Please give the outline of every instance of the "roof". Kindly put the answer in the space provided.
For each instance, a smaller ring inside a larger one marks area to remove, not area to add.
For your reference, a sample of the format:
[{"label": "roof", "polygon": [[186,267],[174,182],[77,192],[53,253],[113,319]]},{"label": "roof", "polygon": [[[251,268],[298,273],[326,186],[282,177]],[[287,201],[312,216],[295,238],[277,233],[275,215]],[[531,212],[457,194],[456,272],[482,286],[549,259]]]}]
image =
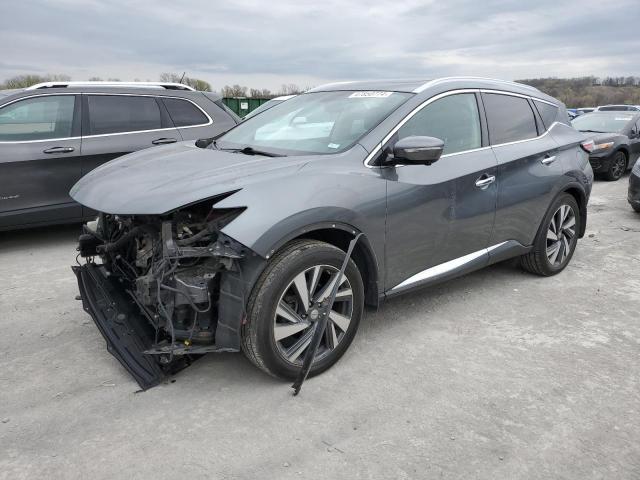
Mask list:
[{"label": "roof", "polygon": [[35,89],[31,88],[11,90],[0,90],[0,103],[4,103],[7,101],[12,101],[29,96],[60,94],[62,93],[69,94],[94,93],[101,94],[134,95],[147,95],[166,96],[186,98],[191,98],[198,95],[204,95],[214,102],[218,101],[222,98],[220,94],[216,92],[210,92],[198,91],[191,89],[168,89],[137,84],[133,86],[125,81],[119,84],[104,85],[94,82],[87,83],[83,82],[79,82],[65,86],[58,85]]},{"label": "roof", "polygon": [[0,97],[4,97],[12,95],[19,92],[23,91],[23,89],[8,89],[4,90],[0,90]]},{"label": "roof", "polygon": [[537,89],[525,84],[509,81],[480,77],[462,77],[447,77],[432,79],[377,80],[365,81],[339,82],[323,85],[310,90],[310,92],[325,91],[348,90],[372,90],[391,91],[413,93],[420,93],[430,88],[450,84],[455,85],[456,88],[485,88],[489,89],[493,88],[527,94],[544,95]]}]

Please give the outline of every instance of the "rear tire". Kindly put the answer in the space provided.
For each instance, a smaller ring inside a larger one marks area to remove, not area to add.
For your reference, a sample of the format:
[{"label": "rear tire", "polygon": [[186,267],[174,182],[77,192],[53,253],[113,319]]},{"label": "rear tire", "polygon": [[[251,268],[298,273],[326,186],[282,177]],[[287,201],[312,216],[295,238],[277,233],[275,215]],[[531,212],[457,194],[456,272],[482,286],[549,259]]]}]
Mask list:
[{"label": "rear tire", "polygon": [[620,179],[626,171],[627,163],[627,159],[625,153],[622,151],[617,151],[611,159],[609,168],[604,174],[604,178],[609,181],[616,181]]},{"label": "rear tire", "polygon": [[563,192],[553,203],[544,218],[534,241],[533,249],[521,257],[521,265],[526,271],[543,276],[550,276],[561,272],[569,263],[575,250],[581,226],[581,219],[578,204],[572,195]]},{"label": "rear tire", "polygon": [[[317,300],[325,298],[345,258],[345,252],[330,244],[313,240],[297,240],[288,245],[271,259],[268,266],[256,282],[248,302],[247,322],[242,329],[242,350],[252,363],[270,375],[292,381],[299,373],[306,350],[305,343],[310,342],[317,316]],[[350,259],[345,272],[346,279],[341,283],[330,317],[325,335],[322,340],[309,375],[317,375],[334,365],[345,352],[355,336],[364,307],[364,290],[362,278],[356,264]]]}]

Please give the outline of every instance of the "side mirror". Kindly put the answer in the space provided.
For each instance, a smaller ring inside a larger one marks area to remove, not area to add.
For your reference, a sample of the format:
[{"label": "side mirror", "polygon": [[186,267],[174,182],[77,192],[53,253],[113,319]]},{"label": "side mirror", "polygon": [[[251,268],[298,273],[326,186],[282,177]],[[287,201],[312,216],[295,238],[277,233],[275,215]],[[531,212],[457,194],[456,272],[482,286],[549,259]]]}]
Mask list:
[{"label": "side mirror", "polygon": [[392,158],[390,154],[385,164],[390,165],[430,165],[438,160],[443,152],[444,146],[444,142],[437,138],[425,136],[410,136],[398,140],[393,147]]}]

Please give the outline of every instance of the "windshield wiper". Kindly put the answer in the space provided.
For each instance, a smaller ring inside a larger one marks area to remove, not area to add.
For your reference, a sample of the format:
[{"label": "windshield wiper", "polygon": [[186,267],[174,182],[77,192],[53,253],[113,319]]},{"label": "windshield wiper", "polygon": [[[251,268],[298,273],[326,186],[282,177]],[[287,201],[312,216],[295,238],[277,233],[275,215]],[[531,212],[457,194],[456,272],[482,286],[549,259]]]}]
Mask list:
[{"label": "windshield wiper", "polygon": [[581,132],[598,133],[610,133],[608,132],[607,132],[595,130],[585,129],[587,130],[580,130]]},{"label": "windshield wiper", "polygon": [[221,149],[219,150],[232,152],[237,153],[241,153],[247,155],[257,155],[271,157],[285,157],[286,155],[254,149],[254,148],[250,146],[246,146],[242,148],[226,149]]}]

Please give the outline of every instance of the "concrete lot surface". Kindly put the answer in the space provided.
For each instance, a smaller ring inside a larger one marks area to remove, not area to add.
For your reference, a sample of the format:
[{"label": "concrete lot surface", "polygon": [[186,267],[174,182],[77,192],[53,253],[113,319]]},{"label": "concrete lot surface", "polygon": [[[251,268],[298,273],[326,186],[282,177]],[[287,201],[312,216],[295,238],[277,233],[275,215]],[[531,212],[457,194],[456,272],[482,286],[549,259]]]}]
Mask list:
[{"label": "concrete lot surface", "polygon": [[588,230],[567,270],[554,278],[540,278],[521,272],[513,262],[504,263],[430,289],[390,301],[377,312],[367,312],[356,339],[343,359],[330,371],[306,383],[299,397],[293,398],[288,384],[265,376],[239,354],[210,355],[176,376],[175,380],[143,393],[108,351],[97,329],[76,300],[77,287],[69,266],[74,262],[78,225],[0,234],[0,479],[70,478],[309,479],[640,479],[640,219],[626,203],[627,177],[617,183],[597,182],[590,204]]}]

